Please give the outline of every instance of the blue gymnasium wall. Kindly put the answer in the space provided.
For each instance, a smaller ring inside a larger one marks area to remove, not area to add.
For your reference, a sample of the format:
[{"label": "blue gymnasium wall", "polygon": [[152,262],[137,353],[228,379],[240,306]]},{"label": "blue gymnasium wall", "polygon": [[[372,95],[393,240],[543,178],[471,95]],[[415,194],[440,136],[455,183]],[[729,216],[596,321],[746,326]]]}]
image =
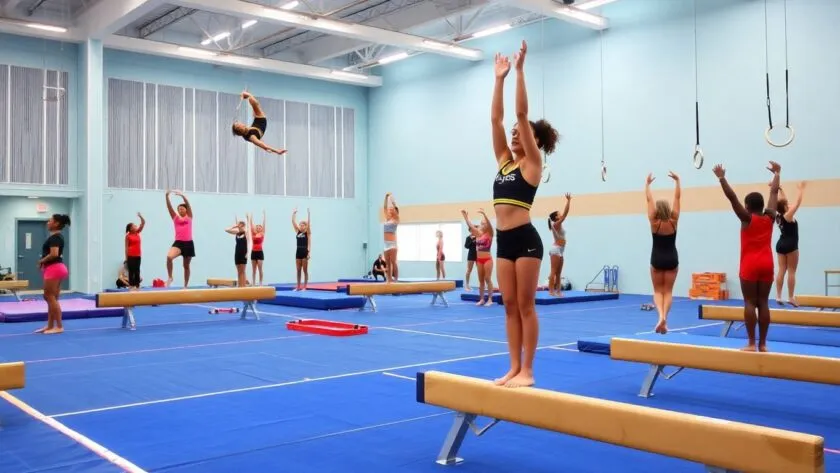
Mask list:
[{"label": "blue gymnasium wall", "polygon": [[[305,219],[307,206],[311,210],[313,225],[312,255],[309,270],[312,281],[327,281],[360,273],[364,266],[361,244],[366,234],[366,176],[367,92],[364,88],[226,68],[219,68],[212,65],[108,50],[105,57],[105,76],[110,77],[232,93],[239,93],[246,87],[256,96],[351,108],[355,109],[355,186],[355,198],[341,199],[277,197],[266,196],[187,193],[195,213],[194,234],[197,255],[192,264],[191,285],[202,285],[208,277],[236,277],[233,259],[234,238],[224,232],[236,215],[243,219],[245,212],[252,212],[258,221],[262,210],[266,211],[267,225],[264,262],[265,282],[286,282],[294,280],[294,255],[295,235],[290,222],[292,210],[297,207],[300,219]],[[164,191],[106,189],[104,202],[105,244],[103,249],[104,281],[112,281],[124,254],[124,226],[129,221],[137,221],[136,213],[141,211],[148,222],[143,241],[143,272],[146,283],[155,278],[166,279],[165,256],[174,238],[173,227],[165,206]],[[181,262],[175,261],[174,286],[183,285]],[[173,196],[173,202],[176,206],[180,199]]]},{"label": "blue gymnasium wall", "polygon": [[[355,197],[346,199],[299,198],[193,193],[188,195],[196,212],[195,233],[198,256],[193,262],[191,285],[202,284],[207,277],[235,277],[232,260],[233,240],[223,230],[236,215],[253,212],[258,220],[265,209],[267,219],[266,260],[264,266],[266,282],[289,281],[294,279],[294,234],[290,222],[291,210],[297,206],[303,219],[307,208],[311,209],[314,224],[313,249],[310,270],[312,281],[329,280],[361,273],[365,267],[362,243],[366,235],[367,90],[363,88],[255,72],[213,67],[205,64],[106,50],[104,64],[106,86],[109,77],[235,93],[247,86],[254,95],[318,104],[339,106],[355,109]],[[0,35],[0,63],[41,68],[56,68],[68,71],[70,187],[0,184],[0,265],[14,264],[15,233],[13,220],[32,216],[36,202],[48,203],[50,213],[60,210],[69,212],[74,221],[70,231],[81,236],[86,226],[80,219],[84,176],[79,171],[84,129],[80,108],[82,68],[77,45],[52,42],[16,36]],[[144,277],[148,283],[155,277],[165,278],[165,254],[173,240],[173,229],[165,207],[163,192],[108,189],[103,182],[99,190],[104,194],[102,246],[91,245],[82,237],[72,238],[71,271],[71,288],[81,288],[86,275],[81,263],[90,251],[103,251],[101,280],[106,287],[111,285],[124,253],[124,223],[136,219],[136,212],[142,212],[148,221],[144,239]],[[175,283],[182,281],[182,270],[176,262]],[[41,200],[25,199],[30,195],[40,196]]]},{"label": "blue gymnasium wall", "polygon": [[[0,183],[0,266],[12,266],[16,272],[15,242],[16,238],[15,219],[41,219],[53,213],[66,213],[71,215],[73,226],[69,231],[75,233],[77,228],[81,229],[82,225],[77,226],[73,202],[80,193],[79,188],[84,184],[80,181],[78,169],[79,163],[80,132],[78,115],[79,85],[80,71],[78,45],[4,34],[0,34],[0,64],[4,64],[42,69],[43,68],[68,72],[67,96],[68,104],[68,186],[17,184]],[[84,245],[71,235],[71,248],[70,265],[74,265],[83,258]],[[48,206],[47,215],[36,213],[36,203],[43,203]],[[27,199],[26,196],[39,196],[39,200]],[[71,275],[71,285],[76,283]]]},{"label": "blue gymnasium wall", "polygon": [[[840,43],[840,1],[788,1],[789,55],[791,74],[791,118],[799,134],[791,147],[776,151],[762,139],[767,123],[765,103],[764,1],[704,0],[698,6],[699,91],[701,107],[701,140],[707,157],[705,167],[697,172],[690,163],[694,140],[693,2],[688,0],[622,0],[604,8],[612,23],[604,35],[605,155],[610,175],[606,184],[599,181],[601,131],[598,33],[552,20],[469,43],[485,51],[486,61],[475,63],[425,55],[384,67],[384,86],[370,92],[370,120],[369,193],[371,197],[369,239],[381,250],[380,202],[384,192],[393,191],[402,208],[452,204],[437,221],[457,221],[459,202],[490,202],[495,171],[488,120],[493,83],[493,55],[497,50],[512,56],[523,37],[530,44],[526,68],[531,118],[546,116],[564,136],[551,160],[552,179],[541,186],[537,197],[556,198],[556,207],[563,207],[562,195],[612,194],[627,199],[626,191],[638,191],[639,213],[619,215],[575,215],[574,199],[568,226],[565,274],[581,290],[603,264],[620,265],[622,292],[650,293],[649,258],[651,237],[644,213],[643,183],[650,170],[658,176],[653,189],[670,189],[669,168],[681,174],[684,188],[706,188],[706,195],[720,195],[710,168],[717,162],[725,163],[731,183],[767,182],[766,160],[773,159],[783,164],[783,180],[840,178],[836,132],[840,124],[839,63],[831,45]],[[716,271],[729,273],[732,295],[738,298],[738,222],[726,207],[714,204],[716,211],[683,213],[678,239],[682,269],[674,292],[687,296],[691,272]],[[823,269],[840,265],[840,253],[836,244],[840,228],[840,208],[803,208],[799,214],[802,249],[797,293],[823,293]],[[784,19],[781,1],[769,1],[769,49],[774,123],[784,125]],[[401,263],[401,276],[433,276],[433,263]],[[514,124],[514,71],[510,73],[505,91],[506,125]],[[547,245],[550,238],[544,215],[535,215],[535,223]],[[464,263],[447,263],[450,275],[463,275]],[[548,277],[548,257],[543,261],[541,281]],[[603,206],[582,213],[603,213]],[[422,214],[435,213],[430,206]]]}]

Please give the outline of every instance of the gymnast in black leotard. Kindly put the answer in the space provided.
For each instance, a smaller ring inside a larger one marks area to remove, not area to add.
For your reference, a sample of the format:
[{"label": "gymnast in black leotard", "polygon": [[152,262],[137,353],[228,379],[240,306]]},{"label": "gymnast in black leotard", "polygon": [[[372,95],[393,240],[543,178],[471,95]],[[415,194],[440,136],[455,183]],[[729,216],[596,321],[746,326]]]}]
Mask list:
[{"label": "gymnast in black leotard", "polygon": [[794,202],[790,202],[780,186],[779,191],[779,199],[777,203],[777,213],[776,220],[780,233],[775,249],[777,254],[778,270],[775,280],[776,292],[776,302],[782,306],[782,290],[785,282],[785,278],[787,274],[788,298],[788,303],[794,307],[798,306],[794,295],[796,280],[796,275],[799,259],[799,232],[798,223],[795,216],[802,202],[806,182],[800,182],[797,187],[799,191],[797,198]]},{"label": "gymnast in black leotard", "polygon": [[679,219],[681,190],[679,176],[672,172],[668,175],[675,181],[675,192],[672,204],[665,200],[654,201],[651,193],[650,186],[654,179],[653,175],[649,174],[646,181],[645,190],[649,221],[652,234],[652,248],[650,260],[652,281],[654,288],[654,303],[658,311],[659,317],[655,331],[662,334],[667,333],[667,318],[672,302],[672,296],[673,288],[678,271],[679,261],[676,245],[677,224]]},{"label": "gymnast in black leotard", "polygon": [[243,137],[243,139],[270,153],[281,155],[286,153],[286,150],[274,148],[268,145],[262,141],[267,127],[267,120],[258,102],[255,97],[246,91],[244,91],[241,96],[243,100],[247,99],[252,109],[254,116],[253,122],[250,127],[240,122],[233,122],[232,129],[234,135]]}]

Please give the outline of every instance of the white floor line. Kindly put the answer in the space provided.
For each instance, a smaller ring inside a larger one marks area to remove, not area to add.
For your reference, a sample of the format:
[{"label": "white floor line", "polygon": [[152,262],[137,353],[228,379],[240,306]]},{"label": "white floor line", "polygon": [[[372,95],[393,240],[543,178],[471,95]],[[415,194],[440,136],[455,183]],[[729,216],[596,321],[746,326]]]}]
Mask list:
[{"label": "white floor line", "polygon": [[569,348],[557,346],[553,346],[549,347],[546,347],[549,349],[558,350],[575,352],[579,352],[579,350],[575,348]]},{"label": "white floor line", "polygon": [[[718,326],[723,324],[723,322],[717,322],[713,323],[710,323],[691,326],[678,328],[674,329],[669,329],[669,332],[689,330],[699,328],[709,327],[714,326]],[[656,331],[646,331],[644,332],[638,332],[634,335],[641,335],[652,334]]]},{"label": "white floor line", "polygon": [[508,344],[504,341],[464,336],[437,333],[406,329],[395,327],[372,327],[371,330],[386,330],[399,332],[441,337],[444,338],[449,338],[473,341],[502,344]]},{"label": "white floor line", "polygon": [[[417,363],[398,366],[347,373],[314,378],[307,378],[279,383],[226,390],[214,392],[148,401],[63,413],[51,415],[50,417],[57,418],[136,407],[211,397],[222,395],[270,389],[307,383],[347,378],[377,373],[398,371],[404,369],[475,360],[507,355],[507,351],[486,354],[469,356],[435,361]],[[550,345],[554,347],[574,345],[576,341],[563,344]],[[550,348],[545,346],[536,348],[540,350]]]},{"label": "white floor line", "polygon": [[146,473],[146,471],[137,466],[120,456],[81,434],[69,428],[60,422],[41,413],[9,393],[0,391],[0,397],[24,412],[30,416],[56,430],[99,456],[120,468],[124,471],[130,473]]},{"label": "white floor line", "polygon": [[381,374],[388,376],[407,380],[412,381],[416,381],[415,377],[406,376],[388,372],[384,372]]},{"label": "white floor line", "polygon": [[365,431],[402,424],[439,417],[443,416],[452,415],[452,412],[443,412],[439,413],[395,421],[340,431],[291,441],[284,444],[294,444],[316,440]]},{"label": "white floor line", "polygon": [[219,342],[168,347],[154,348],[119,352],[115,352],[73,356],[43,359],[29,360],[25,360],[25,363],[43,363],[84,359],[137,354],[201,348],[217,346],[233,345],[290,339],[312,337],[312,334],[302,334],[300,335],[292,335],[266,338],[243,340]]}]

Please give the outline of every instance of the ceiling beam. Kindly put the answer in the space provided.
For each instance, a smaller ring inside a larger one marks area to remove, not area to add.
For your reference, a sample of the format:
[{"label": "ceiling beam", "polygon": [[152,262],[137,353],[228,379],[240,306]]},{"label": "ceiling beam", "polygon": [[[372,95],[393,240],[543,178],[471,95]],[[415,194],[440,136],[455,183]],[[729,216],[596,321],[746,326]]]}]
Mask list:
[{"label": "ceiling beam", "polygon": [[197,12],[199,10],[180,7],[177,7],[164,14],[139,28],[139,38],[145,38]]},{"label": "ceiling beam", "polygon": [[3,5],[3,10],[6,14],[10,14],[14,12],[23,1],[24,0],[6,0]]},{"label": "ceiling beam", "polygon": [[184,47],[167,43],[116,35],[111,35],[102,42],[106,48],[180,59],[227,66],[243,69],[286,75],[367,87],[377,87],[382,85],[382,77],[359,74],[352,74],[342,71],[336,71],[328,68],[261,58],[253,58],[242,56],[219,54],[210,51]]},{"label": "ceiling beam", "polygon": [[84,32],[87,37],[95,39],[103,39],[131,24],[163,4],[162,0],[108,0],[99,2],[82,13],[77,22],[78,28]]},{"label": "ceiling beam", "polygon": [[589,3],[594,5],[597,2],[590,2],[582,3],[579,8],[564,5],[560,4],[553,0],[505,0],[511,6],[550,17],[596,30],[603,30],[609,28],[609,23],[608,18],[585,11],[582,7]]},{"label": "ceiling beam", "polygon": [[[4,18],[0,18],[0,33],[5,33],[14,35],[67,42],[77,42],[84,41],[85,37],[83,33],[77,29],[71,28],[66,28],[67,32],[58,32],[32,28],[26,26],[27,24],[34,23],[30,21]],[[51,26],[63,27],[65,26],[56,24]],[[43,24],[39,21],[38,24]]]},{"label": "ceiling beam", "polygon": [[377,44],[383,44],[415,51],[419,51],[473,61],[480,61],[483,55],[482,51],[441,42],[433,39],[363,25],[359,25],[312,14],[289,11],[236,0],[174,0],[170,2],[179,6],[265,22],[301,28]]},{"label": "ceiling beam", "polygon": [[[459,9],[443,12],[431,2],[418,4],[392,13],[371,19],[366,24],[373,26],[390,27],[399,30],[405,30],[421,27],[432,22],[440,21],[444,17],[476,11],[488,4],[487,0],[463,0]],[[346,39],[333,36],[325,36],[306,43],[301,47],[300,52],[303,61],[310,64],[315,64],[332,59],[357,50],[367,46],[371,42],[356,40],[350,41]]]}]

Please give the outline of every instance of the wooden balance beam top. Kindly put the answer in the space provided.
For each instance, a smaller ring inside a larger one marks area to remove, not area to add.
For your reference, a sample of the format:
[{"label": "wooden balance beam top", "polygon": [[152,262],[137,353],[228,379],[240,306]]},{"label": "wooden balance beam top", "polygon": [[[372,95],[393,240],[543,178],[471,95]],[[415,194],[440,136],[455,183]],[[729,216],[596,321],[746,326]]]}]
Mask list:
[{"label": "wooden balance beam top", "polygon": [[25,387],[25,364],[22,362],[15,362],[13,363],[0,363],[0,391],[3,391],[15,389],[21,389]]},{"label": "wooden balance beam top", "polygon": [[[796,310],[770,309],[771,323],[776,324],[823,327],[840,327],[840,313],[832,312],[825,312],[809,310]],[[701,305],[698,309],[700,318],[704,320],[713,320],[731,322],[744,322],[744,308],[733,306]]]},{"label": "wooden balance beam top", "polygon": [[832,358],[769,352],[745,352],[735,349],[618,338],[612,338],[610,346],[612,359],[656,365],[677,367],[781,379],[819,383],[833,385],[840,385],[840,359]]},{"label": "wooden balance beam top", "polygon": [[21,290],[29,288],[28,280],[7,280],[5,281],[0,281],[0,290]]},{"label": "wooden balance beam top", "polygon": [[824,473],[824,439],[818,436],[634,405],[532,388],[511,389],[497,386],[488,381],[434,371],[417,374],[417,401],[424,403],[473,414],[648,452],[669,456],[729,470],[762,473]]},{"label": "wooden balance beam top", "polygon": [[347,288],[348,295],[366,296],[392,294],[411,294],[432,293],[449,292],[455,290],[456,285],[455,281],[429,281],[429,282],[384,283],[375,283],[349,284]]},{"label": "wooden balance beam top", "polygon": [[269,286],[255,286],[256,287],[208,289],[193,289],[150,291],[109,292],[97,294],[96,299],[97,307],[129,307],[155,305],[214,302],[246,301],[272,299],[276,298],[276,288]]},{"label": "wooden balance beam top", "polygon": [[830,296],[808,295],[796,296],[796,301],[799,305],[807,307],[821,308],[840,309],[840,296]]},{"label": "wooden balance beam top", "polygon": [[238,283],[239,282],[235,279],[211,278],[207,278],[206,284],[211,287],[237,287]]}]

